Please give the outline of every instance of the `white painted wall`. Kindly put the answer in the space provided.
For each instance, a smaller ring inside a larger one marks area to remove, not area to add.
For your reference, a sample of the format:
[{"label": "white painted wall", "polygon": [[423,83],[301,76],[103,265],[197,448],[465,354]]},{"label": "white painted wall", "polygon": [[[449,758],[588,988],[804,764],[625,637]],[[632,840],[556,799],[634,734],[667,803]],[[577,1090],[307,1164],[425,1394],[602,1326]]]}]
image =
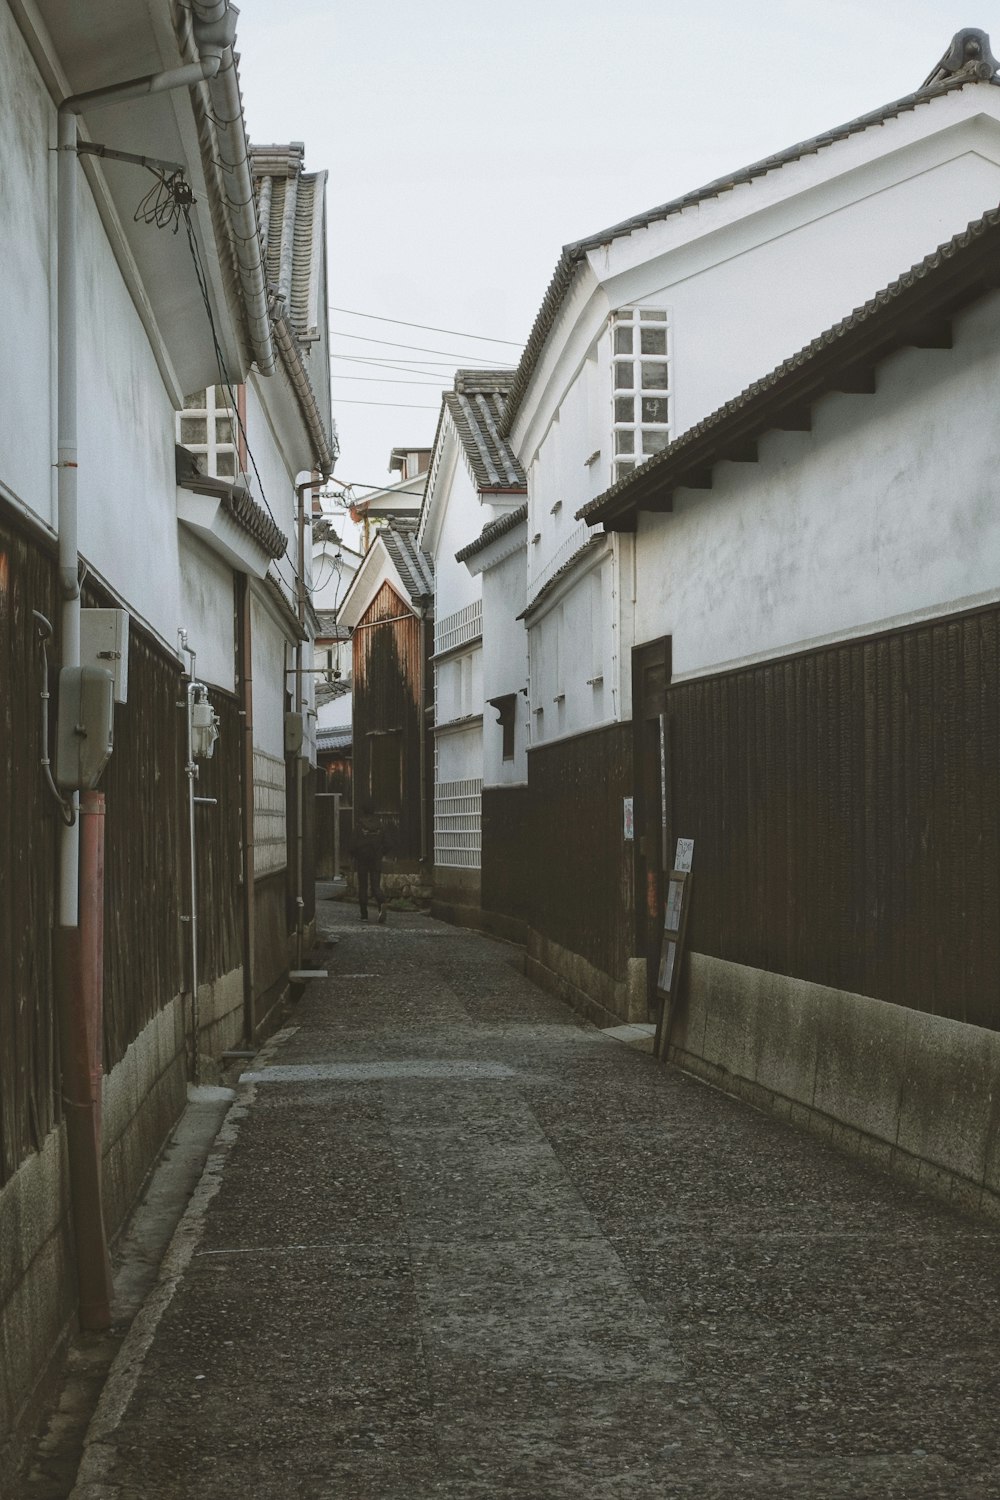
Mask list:
[{"label": "white painted wall", "polygon": [[189,646],[197,653],[196,668],[198,679],[232,692],[236,682],[236,665],[234,611],[234,576],[228,565],[186,528],[179,528],[180,576],[180,598],[178,626],[187,630]]},{"label": "white painted wall", "polygon": [[902,351],[878,367],[876,396],[829,395],[814,407],[812,434],[769,434],[761,441],[757,465],[719,465],[711,492],[678,491],[673,515],[641,515],[637,543],[637,639],[672,635],[674,681],[1000,598],[1000,514],[992,405],[1000,373],[1000,295],[995,294],[957,318],[952,351]]},{"label": "white painted wall", "polygon": [[251,599],[251,623],[253,658],[253,682],[254,748],[280,758],[284,756],[285,667],[291,664],[292,656],[286,636],[267,603],[258,596],[256,584]]},{"label": "white painted wall", "polygon": [[0,158],[3,162],[3,197],[6,208],[0,215],[0,263],[4,268],[4,334],[0,344],[0,484],[46,523],[54,525],[54,479],[55,437],[50,425],[50,408],[55,378],[50,281],[54,235],[54,164],[47,149],[54,116],[50,101],[7,5],[0,6],[0,95],[6,103],[0,111]]},{"label": "white painted wall", "polygon": [[[77,177],[79,260],[79,532],[81,553],[95,573],[109,581],[134,612],[169,643],[175,642],[180,602],[173,444],[174,414],[145,332],[113,257],[81,167]],[[45,524],[54,525],[55,389],[55,154],[48,150],[56,116],[7,7],[0,8],[0,84],[7,107],[0,111],[0,150],[4,154],[4,201],[19,211],[0,214],[0,246],[6,281],[4,340],[0,341],[0,481]],[[177,253],[189,253],[179,238]]]},{"label": "white painted wall", "polygon": [[610,548],[597,554],[583,572],[565,590],[557,590],[529,624],[531,743],[536,744],[584,732],[615,717],[615,699],[610,626],[612,603],[612,560]]},{"label": "white painted wall", "polygon": [[[529,518],[526,570],[529,602],[574,555],[590,532],[573,518],[575,511],[611,484],[612,407],[609,314],[615,307],[642,305],[666,309],[670,319],[674,436],[696,423],[863,302],[1000,200],[1000,88],[971,84],[664,220],[609,242],[590,253],[563,304],[514,425],[513,441],[529,474]],[[586,600],[571,601],[575,580],[559,607],[563,628],[547,617],[532,623],[532,727],[546,739],[576,732],[629,711],[628,666],[632,644],[649,633],[633,629],[630,576],[622,577],[616,560],[610,589],[614,692],[587,712],[572,684],[593,674],[586,667]],[[631,544],[615,545],[628,575]]]},{"label": "white painted wall", "polygon": [[483,779],[486,786],[517,785],[527,783],[527,751],[530,740],[529,703],[524,691],[528,685],[527,633],[523,622],[517,618],[525,606],[526,577],[525,558],[525,529],[524,524],[496,542],[490,551],[471,561],[481,570],[483,590],[483,701],[511,693],[516,695],[515,753],[513,761],[502,760],[502,732],[493,708],[485,702],[483,728]]}]

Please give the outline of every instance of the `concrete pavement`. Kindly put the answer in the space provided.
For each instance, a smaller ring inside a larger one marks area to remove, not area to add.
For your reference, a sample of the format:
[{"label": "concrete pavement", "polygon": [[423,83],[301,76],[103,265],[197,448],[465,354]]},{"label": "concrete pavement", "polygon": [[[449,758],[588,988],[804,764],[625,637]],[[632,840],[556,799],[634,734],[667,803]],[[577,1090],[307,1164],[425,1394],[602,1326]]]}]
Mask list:
[{"label": "concrete pavement", "polygon": [[515,949],[413,914],[362,927],[352,907],[320,903],[320,921],[340,942],[327,950],[330,978],[312,982],[289,1023],[249,1068],[154,1290],[128,1335],[92,1426],[74,1500],[229,1500],[419,1500],[433,1496],[659,1500],[668,1497],[1000,1497],[1000,1235],[655,1061],[645,1052],[595,1030],[520,975]]}]

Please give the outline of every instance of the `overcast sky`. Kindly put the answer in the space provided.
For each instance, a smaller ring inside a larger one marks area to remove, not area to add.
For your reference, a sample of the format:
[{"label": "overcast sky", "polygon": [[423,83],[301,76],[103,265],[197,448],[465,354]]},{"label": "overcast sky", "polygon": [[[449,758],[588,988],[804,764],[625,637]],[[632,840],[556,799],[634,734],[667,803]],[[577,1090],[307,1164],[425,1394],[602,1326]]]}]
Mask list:
[{"label": "overcast sky", "polygon": [[[304,140],[307,170],[329,170],[330,299],[333,336],[333,403],[341,449],[336,478],[358,484],[385,484],[391,448],[432,442],[440,396],[463,362],[516,363],[563,245],[917,89],[963,25],[988,30],[1000,56],[1000,6],[988,0],[883,0],[877,7],[859,0],[772,0],[757,6],[734,0],[511,0],[490,5],[444,0],[243,0],[238,29],[246,120],[254,142]],[[456,331],[448,334],[363,318],[359,313]]]}]

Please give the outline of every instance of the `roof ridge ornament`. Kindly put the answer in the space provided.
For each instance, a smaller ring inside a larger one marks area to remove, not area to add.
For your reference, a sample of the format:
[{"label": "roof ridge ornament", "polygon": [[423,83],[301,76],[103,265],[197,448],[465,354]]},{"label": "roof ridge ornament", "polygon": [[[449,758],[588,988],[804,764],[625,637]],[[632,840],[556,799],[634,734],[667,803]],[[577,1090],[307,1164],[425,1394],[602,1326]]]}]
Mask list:
[{"label": "roof ridge ornament", "polygon": [[989,36],[986,32],[976,28],[965,28],[955,34],[948,48],[920,88],[925,89],[960,75],[967,75],[970,80],[991,80],[1000,68],[1000,63],[991,52]]}]

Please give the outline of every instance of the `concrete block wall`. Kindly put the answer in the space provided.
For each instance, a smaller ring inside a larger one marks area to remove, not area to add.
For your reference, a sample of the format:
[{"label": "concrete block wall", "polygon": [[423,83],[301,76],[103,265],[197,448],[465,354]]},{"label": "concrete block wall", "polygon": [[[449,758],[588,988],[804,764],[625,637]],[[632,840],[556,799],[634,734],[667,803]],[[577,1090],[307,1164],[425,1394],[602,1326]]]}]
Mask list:
[{"label": "concrete block wall", "polygon": [[1000,1033],[850,993],[696,954],[690,955],[685,986],[669,1024],[669,1060],[733,1093],[831,1139],[834,1143],[967,1208],[1000,1218]]},{"label": "concrete block wall", "polygon": [[641,959],[628,959],[626,980],[619,981],[606,974],[586,959],[555,942],[533,928],[528,927],[524,973],[534,982],[558,996],[598,1027],[611,1027],[624,1022],[647,1021],[645,961]]},{"label": "concrete block wall", "polygon": [[28,1157],[0,1193],[0,1459],[0,1495],[4,1493],[22,1461],[25,1440],[51,1393],[46,1381],[73,1325],[75,1305],[75,1275],[70,1222],[67,1155],[64,1129],[60,1127],[50,1132],[40,1151]]}]

